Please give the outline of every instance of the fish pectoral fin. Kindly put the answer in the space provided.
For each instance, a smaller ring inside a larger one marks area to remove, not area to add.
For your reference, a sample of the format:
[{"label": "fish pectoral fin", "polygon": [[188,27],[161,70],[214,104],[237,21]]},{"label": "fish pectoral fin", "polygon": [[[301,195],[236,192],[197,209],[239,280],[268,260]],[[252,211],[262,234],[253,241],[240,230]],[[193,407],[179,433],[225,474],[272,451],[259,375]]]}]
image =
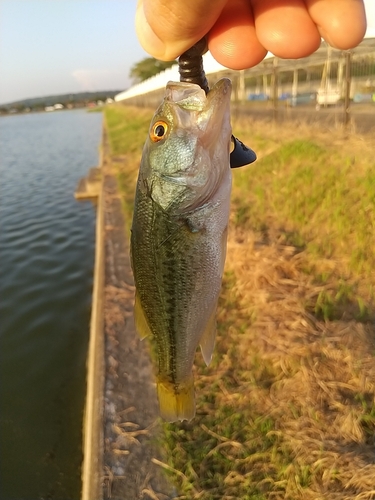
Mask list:
[{"label": "fish pectoral fin", "polygon": [[210,364],[215,344],[216,334],[216,309],[215,307],[211,315],[201,338],[200,344],[202,355],[207,366]]},{"label": "fish pectoral fin", "polygon": [[185,219],[185,224],[190,232],[193,233],[197,233],[201,232],[204,227],[203,224],[199,224],[195,223],[190,219],[186,218],[188,219]]},{"label": "fish pectoral fin", "polygon": [[160,414],[163,419],[169,422],[174,422],[180,420],[191,420],[195,415],[195,398],[193,377],[185,383],[181,384],[175,384],[165,381],[157,380],[157,391],[160,409]]},{"label": "fish pectoral fin", "polygon": [[152,334],[150,329],[144,313],[138,293],[136,293],[135,299],[134,312],[135,326],[139,336],[140,336],[141,340]]}]

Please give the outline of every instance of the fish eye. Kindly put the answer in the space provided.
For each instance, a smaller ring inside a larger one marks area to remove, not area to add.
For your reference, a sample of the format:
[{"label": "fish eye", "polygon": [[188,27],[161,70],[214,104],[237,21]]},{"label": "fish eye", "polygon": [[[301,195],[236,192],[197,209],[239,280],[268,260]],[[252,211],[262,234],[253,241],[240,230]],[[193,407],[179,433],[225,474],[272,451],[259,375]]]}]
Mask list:
[{"label": "fish eye", "polygon": [[158,142],[162,140],[165,136],[167,132],[168,128],[168,124],[166,122],[159,120],[153,125],[150,133],[150,137],[153,142]]}]

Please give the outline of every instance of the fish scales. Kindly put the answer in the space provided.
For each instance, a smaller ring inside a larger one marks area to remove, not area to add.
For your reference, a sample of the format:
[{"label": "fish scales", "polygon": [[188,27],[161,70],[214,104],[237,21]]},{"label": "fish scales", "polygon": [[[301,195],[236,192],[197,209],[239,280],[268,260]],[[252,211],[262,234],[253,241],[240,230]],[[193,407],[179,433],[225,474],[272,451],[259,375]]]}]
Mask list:
[{"label": "fish scales", "polygon": [[200,343],[206,363],[210,361],[216,332],[215,315],[225,258],[231,179],[229,164],[229,147],[231,132],[229,116],[230,80],[223,79],[206,95],[196,84],[168,83],[164,101],[151,121],[150,136],[145,145],[137,185],[131,236],[131,256],[136,288],[136,325],[141,337],[151,335],[156,367],[157,385],[161,414],[166,420],[191,419],[195,412],[192,370],[196,348]]},{"label": "fish scales", "polygon": [[[137,209],[140,223],[137,229],[133,229],[133,239],[135,246],[140,239],[144,243],[138,247],[142,250],[137,253],[136,259],[141,259],[137,275],[138,295],[157,345],[159,369],[161,373],[171,373],[178,379],[185,375],[186,363],[176,366],[177,355],[184,359],[191,358],[194,354],[196,346],[188,352],[189,344],[188,334],[194,324],[197,332],[201,332],[203,325],[197,324],[198,317],[194,319],[196,311],[191,305],[201,306],[210,312],[216,293],[214,280],[219,274],[219,261],[206,243],[200,238],[201,234],[190,231],[188,220],[172,219],[169,213],[163,211],[143,194],[139,194]],[[178,355],[174,351],[177,343],[179,347]],[[197,252],[202,252],[201,258],[197,258]]]}]

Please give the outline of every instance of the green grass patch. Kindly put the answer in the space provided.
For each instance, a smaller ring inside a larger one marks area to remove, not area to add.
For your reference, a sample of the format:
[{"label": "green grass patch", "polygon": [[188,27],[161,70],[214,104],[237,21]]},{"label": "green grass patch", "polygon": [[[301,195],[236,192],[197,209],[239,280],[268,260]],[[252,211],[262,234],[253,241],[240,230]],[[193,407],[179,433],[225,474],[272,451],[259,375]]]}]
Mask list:
[{"label": "green grass patch", "polygon": [[375,163],[365,160],[359,165],[344,153],[308,140],[294,140],[281,145],[273,152],[265,156],[252,166],[234,173],[234,197],[235,223],[250,230],[266,231],[269,226],[276,227],[283,231],[288,243],[307,248],[310,253],[319,257],[348,259],[351,271],[357,272],[368,272],[375,267],[375,189]]},{"label": "green grass patch", "polygon": [[127,232],[129,231],[132,217],[135,191],[135,186],[144,142],[147,135],[150,121],[152,116],[150,111],[136,108],[130,108],[120,105],[105,106],[105,124],[108,136],[112,162],[115,167],[120,189],[122,196],[122,203],[124,208]]},{"label": "green grass patch", "polygon": [[129,108],[119,105],[105,107],[105,117],[112,155],[128,155],[132,153],[139,153],[142,149],[144,143],[151,118],[150,112],[140,109],[134,112],[134,108]]}]

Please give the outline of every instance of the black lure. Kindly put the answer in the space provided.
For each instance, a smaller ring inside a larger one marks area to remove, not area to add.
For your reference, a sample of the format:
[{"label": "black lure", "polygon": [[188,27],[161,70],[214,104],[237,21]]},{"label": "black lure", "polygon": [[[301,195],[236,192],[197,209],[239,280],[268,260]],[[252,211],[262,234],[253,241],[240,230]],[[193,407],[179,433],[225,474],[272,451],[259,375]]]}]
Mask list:
[{"label": "black lure", "polygon": [[[206,94],[209,92],[209,88],[203,65],[203,60],[202,55],[207,51],[207,43],[205,38],[203,38],[192,47],[181,55],[178,60],[180,77],[181,82],[193,83],[198,85],[204,90]],[[232,135],[232,140],[234,148],[230,155],[230,168],[236,168],[247,165],[253,162],[257,159],[256,153],[251,149],[246,146],[238,139]]]}]

